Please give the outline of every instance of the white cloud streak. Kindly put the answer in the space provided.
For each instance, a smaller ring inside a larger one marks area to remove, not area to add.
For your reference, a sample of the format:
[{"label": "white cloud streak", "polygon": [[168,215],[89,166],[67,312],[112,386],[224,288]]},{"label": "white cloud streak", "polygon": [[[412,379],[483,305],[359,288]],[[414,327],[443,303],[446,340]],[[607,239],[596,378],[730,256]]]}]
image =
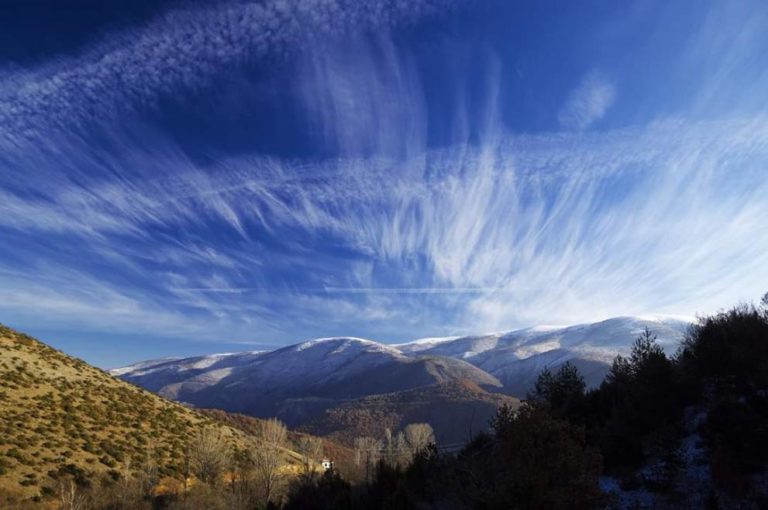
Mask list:
[{"label": "white cloud streak", "polygon": [[[446,299],[458,307],[455,326],[492,329],[547,322],[567,323],[629,313],[660,312],[691,314],[762,294],[768,263],[767,203],[768,119],[761,117],[704,122],[671,121],[591,135],[496,136],[486,144],[431,151],[400,163],[370,159],[347,159],[294,165],[256,157],[226,161],[198,181],[198,170],[189,161],[175,161],[173,177],[148,179],[141,175],[121,186],[108,185],[52,187],[35,201],[4,200],[0,226],[16,230],[76,234],[107,254],[114,250],[115,236],[145,239],[146,259],[154,259],[153,251],[174,253],[179,276],[167,280],[165,290],[176,297],[169,305],[206,309],[226,323],[261,316],[279,331],[281,324],[268,284],[241,286],[243,271],[258,279],[261,265],[269,273],[278,264],[296,264],[295,269],[331,278],[323,287],[335,294],[336,320],[393,314],[409,316],[415,298]],[[240,247],[214,246],[184,249],[156,238],[155,227],[208,231],[224,224],[244,239]],[[376,265],[373,271],[305,256],[319,249],[311,239],[319,232]],[[255,256],[257,229],[295,233],[285,241],[294,255],[279,262],[267,253]],[[332,301],[308,288],[297,288],[276,299],[291,301],[301,294],[305,308],[286,304],[293,314],[314,317]],[[183,270],[208,258],[222,261],[211,278]],[[135,263],[137,273],[144,267],[136,255],[121,249],[119,264]],[[243,289],[262,289],[267,295],[242,300]],[[377,294],[381,297],[373,309],[366,297]]]},{"label": "white cloud streak", "polygon": [[65,58],[37,69],[4,75],[0,87],[0,146],[7,150],[29,142],[37,142],[52,129],[66,130],[93,123],[99,124],[124,114],[156,103],[163,95],[179,90],[193,90],[210,85],[216,74],[233,66],[296,51],[299,44],[339,35],[408,23],[427,15],[443,11],[458,3],[458,0],[366,0],[269,0],[262,2],[227,2],[215,7],[171,10],[144,26],[113,36],[78,56]]},{"label": "white cloud streak", "polygon": [[[15,145],[44,131],[50,143],[38,150],[3,154],[4,173],[0,174],[0,232],[8,249],[0,260],[0,312],[25,321],[39,320],[88,328],[163,330],[186,336],[223,336],[267,340],[350,333],[377,327],[394,336],[474,332],[543,323],[573,323],[625,314],[706,312],[763,294],[768,276],[768,118],[763,110],[700,121],[671,117],[645,125],[595,132],[586,130],[605,116],[617,92],[601,74],[588,74],[566,102],[558,118],[565,132],[515,136],[500,127],[496,114],[500,85],[491,78],[480,140],[468,142],[470,116],[460,107],[453,131],[464,137],[448,148],[427,148],[427,114],[418,73],[385,36],[353,55],[340,45],[319,45],[320,53],[306,53],[294,89],[318,135],[342,157],[298,162],[256,155],[224,159],[202,168],[161,135],[140,145],[115,133],[118,149],[101,151],[75,136],[63,136],[51,127],[87,122],[94,111],[109,118],[124,100],[139,106],[178,86],[194,88],[225,65],[272,52],[312,30],[333,34],[348,26],[365,27],[383,15],[384,23],[435,3],[380,2],[382,7],[361,13],[359,8],[330,17],[342,3],[329,1],[239,4],[209,11],[173,12],[143,30],[4,84],[0,96],[3,131]],[[306,15],[309,25],[293,26]]]},{"label": "white cloud streak", "polygon": [[616,86],[598,72],[591,72],[584,77],[578,87],[570,93],[558,116],[559,123],[563,128],[571,130],[582,130],[587,128],[604,117],[616,98]]}]

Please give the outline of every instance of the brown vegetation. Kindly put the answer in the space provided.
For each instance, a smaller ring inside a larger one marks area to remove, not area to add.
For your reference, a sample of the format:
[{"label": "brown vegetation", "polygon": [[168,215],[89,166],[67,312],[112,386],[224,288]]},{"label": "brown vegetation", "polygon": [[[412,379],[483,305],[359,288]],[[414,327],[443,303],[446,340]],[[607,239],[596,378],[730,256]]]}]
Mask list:
[{"label": "brown vegetation", "polygon": [[[52,348],[26,335],[0,325],[0,508],[14,508],[37,503],[65,508],[100,508],[98,499],[110,498],[126,508],[130,500],[142,501],[151,496],[179,493],[194,486],[196,480],[215,486],[233,467],[233,451],[258,450],[259,439],[179,404],[166,400]],[[296,464],[285,472],[298,471],[300,455],[282,448],[278,464]]]},{"label": "brown vegetation", "polygon": [[399,430],[411,423],[430,423],[436,432],[436,440],[444,444],[470,441],[473,435],[488,428],[489,421],[499,406],[505,404],[515,407],[519,405],[519,400],[506,395],[488,392],[471,381],[462,380],[404,391],[375,395],[347,401],[326,411],[321,417],[304,425],[299,429],[312,434],[330,438],[349,446],[353,445],[356,438],[365,436],[383,438],[387,429]]}]

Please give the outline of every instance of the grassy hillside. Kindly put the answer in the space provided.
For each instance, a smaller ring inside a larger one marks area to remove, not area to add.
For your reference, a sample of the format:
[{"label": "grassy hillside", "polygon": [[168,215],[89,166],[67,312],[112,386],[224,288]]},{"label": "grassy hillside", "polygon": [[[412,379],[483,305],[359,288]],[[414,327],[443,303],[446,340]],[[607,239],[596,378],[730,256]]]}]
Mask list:
[{"label": "grassy hillside", "polygon": [[125,471],[152,462],[161,478],[183,480],[185,457],[188,441],[204,428],[216,429],[233,446],[246,446],[253,439],[244,433],[185,407],[115,378],[103,371],[54,349],[30,337],[0,325],[0,509],[26,499],[44,500],[53,496],[58,479],[71,476],[81,485],[87,486],[101,479],[118,480]]}]

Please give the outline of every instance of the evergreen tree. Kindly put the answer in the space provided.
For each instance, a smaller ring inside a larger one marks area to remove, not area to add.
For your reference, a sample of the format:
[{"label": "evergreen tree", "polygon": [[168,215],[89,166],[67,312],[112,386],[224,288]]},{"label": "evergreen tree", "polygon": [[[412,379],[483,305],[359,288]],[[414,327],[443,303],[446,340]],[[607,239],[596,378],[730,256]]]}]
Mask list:
[{"label": "evergreen tree", "polygon": [[498,437],[498,479],[488,497],[489,508],[534,509],[542,508],[553,509],[582,509],[594,508],[601,503],[602,497],[598,485],[601,466],[599,453],[587,446],[583,430],[563,420],[553,417],[546,408],[524,404],[514,414],[510,421],[506,415],[500,420],[506,423],[501,429],[502,435]]},{"label": "evergreen tree", "polygon": [[586,385],[584,379],[576,367],[570,362],[566,362],[559,369],[556,375],[552,375],[550,371],[546,368],[539,374],[532,393],[528,395],[528,400],[535,405],[545,405],[555,416],[564,417],[576,422],[583,422],[585,389]]}]

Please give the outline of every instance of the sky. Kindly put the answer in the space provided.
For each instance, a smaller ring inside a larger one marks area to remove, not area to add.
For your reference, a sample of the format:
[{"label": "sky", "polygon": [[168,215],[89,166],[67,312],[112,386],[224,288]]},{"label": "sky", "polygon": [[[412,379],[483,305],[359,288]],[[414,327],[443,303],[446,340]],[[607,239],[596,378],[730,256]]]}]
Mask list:
[{"label": "sky", "polygon": [[316,337],[355,336],[391,343],[423,337],[484,333],[544,324],[576,324],[617,316],[656,313],[691,317],[755,299],[768,291],[768,4],[760,0],[581,2],[489,0],[274,0],[227,2],[4,1],[0,7],[0,321],[106,369],[149,358],[274,348]]}]

